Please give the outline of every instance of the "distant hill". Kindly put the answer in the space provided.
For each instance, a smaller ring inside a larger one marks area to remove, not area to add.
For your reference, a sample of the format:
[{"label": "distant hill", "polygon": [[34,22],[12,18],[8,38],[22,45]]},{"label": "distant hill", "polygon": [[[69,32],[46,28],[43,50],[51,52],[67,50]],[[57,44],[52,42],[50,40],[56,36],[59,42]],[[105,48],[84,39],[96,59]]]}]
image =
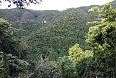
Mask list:
[{"label": "distant hill", "polygon": [[116,8],[116,0],[114,0],[111,2],[112,6]]},{"label": "distant hill", "polygon": [[[31,20],[35,19],[34,20],[38,18],[38,20],[46,19],[49,20],[56,14],[60,12],[61,11],[55,10],[36,10],[22,9],[15,8],[13,9],[0,9],[0,16],[1,18],[5,18],[7,20],[11,21],[15,21],[23,19],[27,20],[31,19]],[[88,12],[88,8],[89,9],[92,7],[97,6],[101,7],[98,5],[92,5],[88,6],[85,6],[77,8],[83,10],[86,12]],[[114,0],[110,3],[116,8],[116,0]],[[26,19],[26,14],[28,16]]]},{"label": "distant hill", "polygon": [[[89,9],[96,6],[101,7],[103,6],[97,5],[92,5],[88,6],[83,6],[78,8],[81,9],[85,11],[86,12],[88,12]],[[112,6],[116,8],[116,0],[114,0],[110,2]]]},{"label": "distant hill", "polygon": [[22,9],[15,8],[13,9],[1,9],[0,13],[0,17],[5,19],[9,21],[15,22],[16,21],[29,20],[38,20],[36,19],[40,20],[45,19],[49,20],[53,18],[58,12],[59,14],[59,11],[55,10],[43,11],[45,10],[41,11],[43,10],[36,10]]},{"label": "distant hill", "polygon": [[84,10],[86,12],[88,12],[89,9],[96,6],[100,7],[102,6],[96,5],[89,5],[91,6],[87,6],[79,7],[79,9]]},{"label": "distant hill", "polygon": [[72,8],[61,12],[57,15],[55,17],[47,26],[43,27],[42,27],[35,32],[30,34],[26,39],[27,44],[29,45],[30,57],[31,58],[36,58],[39,54],[43,54],[44,57],[47,57],[51,59],[52,60],[57,59],[57,57],[67,55],[68,53],[69,46],[70,47],[74,45],[74,44],[79,43],[80,45],[83,49],[87,49],[88,47],[87,45],[85,48],[86,43],[85,42],[85,38],[86,34],[88,31],[89,26],[86,26],[86,22],[91,21],[92,19],[89,15],[89,14],[84,11],[77,8]]},{"label": "distant hill", "polygon": [[[85,37],[88,31],[89,26],[86,25],[86,22],[91,21],[94,19],[94,14],[88,13],[88,10],[93,7],[96,6],[102,7],[98,5],[90,5],[92,6],[87,6],[76,8],[71,8],[63,11],[53,10],[37,10],[19,9],[1,9],[0,12],[0,17],[5,19],[9,21],[12,25],[14,27],[18,30],[16,34],[17,38],[21,39],[25,44],[24,46],[28,52],[28,55],[29,59],[34,60],[36,60],[36,57],[41,54],[43,54],[44,57],[47,57],[51,59],[49,60],[53,60],[57,59],[57,57],[61,56],[68,55],[68,49],[75,44],[78,43],[83,50],[88,49],[90,49],[90,47],[86,45],[85,41]],[[110,3],[114,6],[115,8],[116,6],[116,0],[115,0]]]},{"label": "distant hill", "polygon": [[5,19],[9,21],[12,25],[14,27],[18,29],[18,30],[17,34],[20,39],[22,35],[23,36],[26,36],[30,34],[31,32],[35,31],[44,25],[48,25],[43,23],[49,23],[54,17],[55,16],[61,11],[53,10],[47,10],[43,11],[45,10],[41,11],[40,9],[40,11],[24,9],[20,9],[14,8],[16,9],[1,9],[0,12],[0,17]]}]

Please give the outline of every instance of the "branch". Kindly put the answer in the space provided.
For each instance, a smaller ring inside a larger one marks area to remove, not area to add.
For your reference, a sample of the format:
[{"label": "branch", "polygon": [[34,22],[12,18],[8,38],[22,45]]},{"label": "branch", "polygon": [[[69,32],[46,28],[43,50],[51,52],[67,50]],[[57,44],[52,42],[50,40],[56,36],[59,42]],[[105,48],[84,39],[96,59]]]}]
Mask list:
[{"label": "branch", "polygon": [[2,2],[9,2],[8,8],[9,6],[10,8],[11,4],[17,5],[16,6],[19,8],[24,8],[24,7],[29,5],[32,4],[39,4],[44,0],[0,0],[0,4],[2,4]]},{"label": "branch", "polygon": [[3,61],[3,57],[0,61],[1,64]]}]

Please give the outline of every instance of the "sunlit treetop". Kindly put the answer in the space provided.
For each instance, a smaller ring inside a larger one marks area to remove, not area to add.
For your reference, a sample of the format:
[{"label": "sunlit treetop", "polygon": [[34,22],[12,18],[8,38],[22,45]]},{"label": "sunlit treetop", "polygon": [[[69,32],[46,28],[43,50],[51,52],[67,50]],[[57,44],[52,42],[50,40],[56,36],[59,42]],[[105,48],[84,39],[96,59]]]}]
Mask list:
[{"label": "sunlit treetop", "polygon": [[116,10],[110,3],[106,3],[102,8],[96,7],[92,7],[94,8],[89,9],[89,12],[95,12],[93,13],[97,14],[98,17],[104,19],[102,20],[111,22],[112,21],[116,21]]},{"label": "sunlit treetop", "polygon": [[88,24],[93,24],[94,26],[89,28],[89,30],[86,41],[96,49],[98,49],[98,48],[103,50],[106,49],[112,48],[116,48],[116,10],[110,3],[106,3],[102,8],[96,7],[91,8],[89,11],[92,12],[96,12],[96,13],[99,18],[103,18],[101,20],[97,20],[96,22],[96,20],[91,22],[88,22]]},{"label": "sunlit treetop", "polygon": [[31,4],[39,4],[44,0],[0,0],[0,4],[2,4],[4,2],[9,2],[8,6],[9,8],[12,4],[16,5],[16,7],[20,8],[24,8],[25,6],[29,6]]}]

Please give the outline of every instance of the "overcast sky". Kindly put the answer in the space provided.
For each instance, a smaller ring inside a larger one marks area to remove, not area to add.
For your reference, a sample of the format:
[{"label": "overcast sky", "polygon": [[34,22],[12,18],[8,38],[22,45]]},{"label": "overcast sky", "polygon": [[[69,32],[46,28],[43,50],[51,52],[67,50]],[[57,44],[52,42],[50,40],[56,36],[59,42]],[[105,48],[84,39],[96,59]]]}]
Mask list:
[{"label": "overcast sky", "polygon": [[[29,6],[28,7],[29,9],[40,10],[64,10],[68,8],[74,8],[82,6],[96,5],[102,5],[108,2],[114,1],[112,0],[45,0],[40,4],[36,5],[32,4]],[[7,4],[6,2],[3,6],[2,4],[2,7],[0,5],[0,8],[3,8],[3,7],[6,8],[7,8]],[[14,7],[16,6],[11,6]]]}]

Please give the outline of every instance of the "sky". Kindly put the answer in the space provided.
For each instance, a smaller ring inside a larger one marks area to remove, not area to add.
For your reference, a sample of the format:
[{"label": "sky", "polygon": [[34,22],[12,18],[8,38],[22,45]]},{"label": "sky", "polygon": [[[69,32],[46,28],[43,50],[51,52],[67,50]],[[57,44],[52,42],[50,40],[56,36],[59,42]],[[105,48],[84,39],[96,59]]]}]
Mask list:
[{"label": "sky", "polygon": [[[37,5],[33,4],[29,5],[31,6],[26,7],[27,9],[42,10],[64,10],[70,8],[75,8],[83,6],[96,5],[102,5],[108,2],[114,1],[112,0],[43,0],[43,2],[42,3]],[[2,7],[1,5],[0,8],[8,8],[6,1],[3,5],[2,3]],[[14,8],[17,7],[13,5],[9,8]]]}]

